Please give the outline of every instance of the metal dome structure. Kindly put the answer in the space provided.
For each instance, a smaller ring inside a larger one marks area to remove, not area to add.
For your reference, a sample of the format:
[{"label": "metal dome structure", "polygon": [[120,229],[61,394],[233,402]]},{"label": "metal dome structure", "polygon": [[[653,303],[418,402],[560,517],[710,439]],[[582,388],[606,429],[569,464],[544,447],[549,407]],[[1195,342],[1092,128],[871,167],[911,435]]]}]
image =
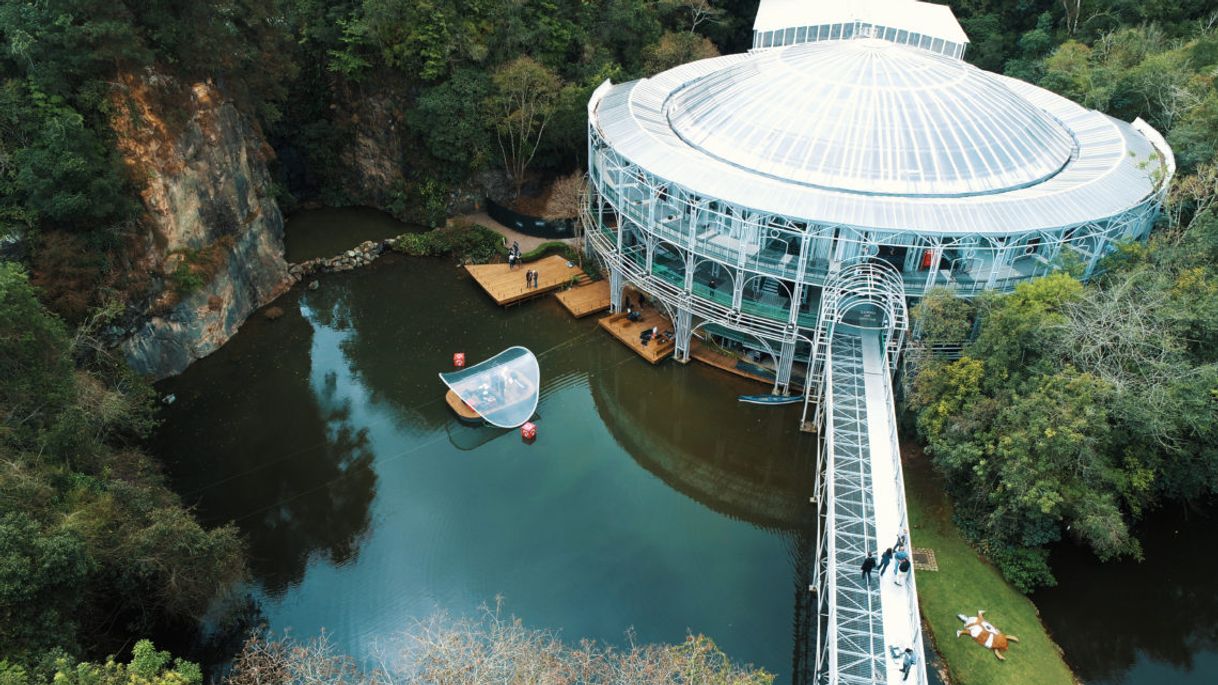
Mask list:
[{"label": "metal dome structure", "polygon": [[649,78],[621,84],[603,83],[590,98],[588,191],[582,219],[588,248],[608,265],[614,309],[627,283],[657,300],[674,322],[677,360],[687,361],[694,335],[763,352],[775,372],[775,392],[786,392],[811,363],[825,284],[846,265],[860,260],[881,260],[893,269],[909,299],[941,286],[967,297],[988,290],[1006,291],[1025,281],[1069,265],[1088,279],[1119,243],[1147,238],[1175,166],[1163,136],[1142,121],[1123,122],[1027,83],[978,69],[960,60],[968,41],[946,8],[910,0],[840,4],[775,0],[761,3],[753,51],[685,64]]},{"label": "metal dome structure", "polygon": [[1075,140],[1061,123],[1020,96],[995,77],[958,60],[873,38],[848,41],[842,44],[812,43],[775,51],[733,64],[675,90],[663,110],[674,134],[695,149],[734,166],[785,181],[865,194],[922,195],[960,195],[990,193],[1035,184],[1063,169],[1076,149]]}]

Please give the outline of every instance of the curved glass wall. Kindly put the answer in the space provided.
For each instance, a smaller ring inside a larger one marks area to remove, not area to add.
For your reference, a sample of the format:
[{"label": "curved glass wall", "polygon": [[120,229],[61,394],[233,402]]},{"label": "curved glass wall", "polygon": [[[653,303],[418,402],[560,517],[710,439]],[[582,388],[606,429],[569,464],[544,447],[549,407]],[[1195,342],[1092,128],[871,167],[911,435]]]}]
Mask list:
[{"label": "curved glass wall", "polygon": [[655,176],[617,155],[591,128],[592,150],[590,169],[590,231],[600,231],[617,250],[618,233],[622,232],[622,257],[633,260],[651,274],[697,296],[731,306],[733,281],[744,278],[749,286],[780,297],[763,298],[741,303],[771,318],[788,319],[790,311],[781,304],[796,283],[819,287],[837,264],[863,255],[887,261],[901,273],[907,294],[917,297],[934,286],[949,287],[965,297],[987,290],[1010,291],[1018,283],[1067,266],[1081,265],[1084,278],[1092,276],[1101,258],[1122,242],[1144,239],[1153,224],[1160,198],[1155,194],[1126,213],[1059,229],[986,234],[928,235],[855,226],[819,224],[812,220],[764,214],[708,197]]}]

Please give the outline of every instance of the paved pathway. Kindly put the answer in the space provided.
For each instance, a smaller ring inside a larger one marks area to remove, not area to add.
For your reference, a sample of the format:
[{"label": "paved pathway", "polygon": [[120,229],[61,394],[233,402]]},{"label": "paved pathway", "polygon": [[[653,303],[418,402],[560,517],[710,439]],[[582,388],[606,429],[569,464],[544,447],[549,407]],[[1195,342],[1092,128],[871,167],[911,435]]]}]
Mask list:
[{"label": "paved pathway", "polygon": [[[466,221],[484,226],[505,236],[509,247],[513,241],[518,242],[522,253],[531,251],[543,243],[553,241],[548,239],[525,235],[496,221],[484,212],[480,212],[454,217],[459,221]],[[568,238],[561,241],[573,245],[576,239]]]}]

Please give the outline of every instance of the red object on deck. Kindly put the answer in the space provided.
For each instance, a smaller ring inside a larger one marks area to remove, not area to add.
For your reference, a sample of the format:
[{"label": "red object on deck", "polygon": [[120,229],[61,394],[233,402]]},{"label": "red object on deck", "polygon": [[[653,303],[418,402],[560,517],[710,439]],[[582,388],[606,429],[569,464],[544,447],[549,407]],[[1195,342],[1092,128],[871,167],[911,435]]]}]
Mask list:
[{"label": "red object on deck", "polygon": [[929,269],[932,263],[933,257],[933,250],[925,250],[922,257],[922,261],[921,268],[924,270]]},{"label": "red object on deck", "polygon": [[453,363],[454,367],[459,368],[463,368],[465,365],[465,354],[460,352],[453,354]]},{"label": "red object on deck", "polygon": [[521,435],[523,440],[530,441],[536,438],[537,430],[536,425],[531,422],[527,422],[521,426]]}]

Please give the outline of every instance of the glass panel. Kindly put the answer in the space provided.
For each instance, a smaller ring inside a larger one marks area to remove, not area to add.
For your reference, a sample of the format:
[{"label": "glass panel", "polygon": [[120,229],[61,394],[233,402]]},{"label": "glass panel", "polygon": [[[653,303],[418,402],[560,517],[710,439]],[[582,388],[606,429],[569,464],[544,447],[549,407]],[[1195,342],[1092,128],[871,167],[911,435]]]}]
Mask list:
[{"label": "glass panel", "polygon": [[522,425],[533,416],[538,402],[540,379],[539,365],[533,353],[524,347],[517,346],[509,348],[485,361],[460,371],[439,374],[440,378],[463,401],[487,421],[493,425],[504,428],[512,428]]}]

